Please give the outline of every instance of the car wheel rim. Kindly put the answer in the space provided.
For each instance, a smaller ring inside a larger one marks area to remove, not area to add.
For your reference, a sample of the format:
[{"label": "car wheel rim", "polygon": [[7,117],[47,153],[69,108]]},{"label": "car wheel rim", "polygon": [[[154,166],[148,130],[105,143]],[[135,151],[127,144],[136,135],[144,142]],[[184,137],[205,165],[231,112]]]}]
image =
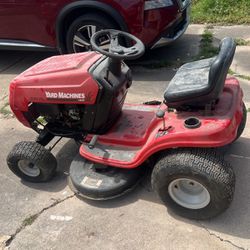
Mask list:
[{"label": "car wheel rim", "polygon": [[22,173],[23,173],[28,176],[32,177],[36,177],[40,175],[40,169],[35,165],[29,161],[27,160],[21,160],[18,162],[18,166]]},{"label": "car wheel rim", "polygon": [[190,209],[201,209],[205,207],[209,204],[210,200],[210,195],[207,189],[200,183],[194,180],[187,178],[179,178],[174,180],[169,184],[168,189],[169,194],[172,199],[178,204],[183,207]]},{"label": "car wheel rim", "polygon": [[[90,43],[90,39],[93,34],[100,30],[101,30],[101,28],[94,25],[84,25],[77,30],[73,38],[73,49],[75,53],[80,52],[88,51],[92,50],[92,48]],[[100,45],[105,45],[109,43],[109,37],[106,36],[106,37],[101,38]]]}]

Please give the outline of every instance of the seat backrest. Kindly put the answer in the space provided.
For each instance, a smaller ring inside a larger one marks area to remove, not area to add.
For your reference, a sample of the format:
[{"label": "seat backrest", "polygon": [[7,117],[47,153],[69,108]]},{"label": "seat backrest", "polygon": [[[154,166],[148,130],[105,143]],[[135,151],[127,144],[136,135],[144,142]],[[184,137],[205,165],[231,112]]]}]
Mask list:
[{"label": "seat backrest", "polygon": [[211,65],[209,72],[209,83],[210,95],[211,99],[217,99],[221,93],[223,89],[224,85],[228,72],[229,68],[231,64],[235,53],[236,45],[235,41],[231,38],[230,37],[226,37],[221,41],[219,49],[219,53]]}]

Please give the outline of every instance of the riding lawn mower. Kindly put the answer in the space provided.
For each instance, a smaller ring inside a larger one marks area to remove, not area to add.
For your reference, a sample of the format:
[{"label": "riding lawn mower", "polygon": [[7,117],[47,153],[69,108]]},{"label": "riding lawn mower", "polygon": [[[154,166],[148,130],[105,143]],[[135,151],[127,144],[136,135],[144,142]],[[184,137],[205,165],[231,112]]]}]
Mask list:
[{"label": "riding lawn mower", "polygon": [[[235,176],[232,168],[217,149],[232,143],[240,137],[246,124],[246,108],[242,100],[243,93],[236,78],[226,76],[234,56],[236,44],[232,38],[224,38],[221,42],[218,55],[214,57],[184,64],[169,83],[161,102],[147,102],[143,104],[133,104],[125,103],[126,94],[132,83],[132,72],[123,60],[139,58],[144,52],[144,45],[138,38],[127,33],[115,30],[102,30],[92,35],[91,44],[94,51],[76,54],[55,56],[41,61],[18,76],[11,82],[9,99],[11,108],[17,119],[24,125],[39,133],[35,142],[26,141],[17,143],[7,157],[7,162],[10,169],[23,180],[33,182],[47,182],[56,174],[57,162],[50,149],[45,148],[54,137],[65,137],[74,139],[79,145],[79,152],[72,161],[69,172],[69,184],[76,194],[88,199],[97,200],[105,200],[118,197],[133,189],[142,178],[148,167],[152,167],[151,180],[152,188],[167,206],[181,216],[194,219],[206,219],[214,217],[228,208],[233,198],[235,183]],[[103,37],[109,37],[110,43],[108,49],[103,46]],[[126,40],[131,41],[123,45]]]}]

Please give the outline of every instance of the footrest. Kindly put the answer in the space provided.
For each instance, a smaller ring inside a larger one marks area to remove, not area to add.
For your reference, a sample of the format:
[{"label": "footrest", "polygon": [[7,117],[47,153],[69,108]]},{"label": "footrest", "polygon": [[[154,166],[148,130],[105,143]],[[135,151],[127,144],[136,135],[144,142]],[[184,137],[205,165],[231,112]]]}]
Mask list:
[{"label": "footrest", "polygon": [[83,146],[83,150],[88,153],[90,153],[102,158],[107,158],[111,160],[114,160],[128,162],[132,161],[135,156],[140,149],[140,147],[134,147],[132,148],[128,147],[124,147],[114,146],[102,144],[97,143],[93,149],[92,147],[92,149],[88,147],[88,144],[84,144]]}]

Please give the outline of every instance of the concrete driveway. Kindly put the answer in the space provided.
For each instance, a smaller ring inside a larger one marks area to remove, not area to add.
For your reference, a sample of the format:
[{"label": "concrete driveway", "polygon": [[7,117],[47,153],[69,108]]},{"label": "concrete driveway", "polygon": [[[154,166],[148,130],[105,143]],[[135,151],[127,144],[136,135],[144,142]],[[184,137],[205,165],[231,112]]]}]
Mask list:
[{"label": "concrete driveway", "polygon": [[[165,207],[153,192],[150,185],[150,175],[146,176],[142,183],[130,194],[115,200],[103,202],[91,202],[76,198],[67,185],[68,169],[72,160],[78,149],[73,141],[65,139],[58,144],[54,150],[58,163],[58,174],[50,183],[40,184],[33,184],[22,181],[10,172],[6,164],[6,156],[16,142],[24,140],[34,140],[35,136],[34,132],[24,127],[9,114],[7,104],[8,86],[11,79],[28,67],[48,56],[52,53],[19,52],[1,51],[0,64],[0,103],[1,107],[0,122],[0,141],[1,145],[0,158],[0,249],[100,249],[234,249],[250,249],[250,243],[250,119],[248,118],[247,127],[239,140],[227,148],[226,157],[233,167],[237,177],[235,196],[230,208],[220,216],[209,221],[197,221],[187,220],[179,217]],[[175,63],[166,67],[154,69],[149,69],[137,65],[141,63],[133,63],[134,81],[127,99],[128,102],[140,103],[145,101],[157,99],[162,100],[163,93],[169,81],[176,72]],[[190,60],[198,53],[199,43],[204,26],[192,25],[186,35],[170,47],[154,51],[144,57],[143,61],[160,60],[167,57],[172,63],[180,60]],[[250,82],[239,78],[245,94],[244,98],[248,109],[250,105]],[[237,53],[237,60],[234,64],[240,71],[243,64],[245,72],[250,71],[250,64],[246,64]],[[215,38],[220,38],[218,34],[225,32],[226,28],[220,27],[214,27]],[[245,49],[244,59],[249,47],[240,48],[240,52]],[[245,31],[250,35],[249,28]],[[226,34],[231,33],[230,29]]]}]

